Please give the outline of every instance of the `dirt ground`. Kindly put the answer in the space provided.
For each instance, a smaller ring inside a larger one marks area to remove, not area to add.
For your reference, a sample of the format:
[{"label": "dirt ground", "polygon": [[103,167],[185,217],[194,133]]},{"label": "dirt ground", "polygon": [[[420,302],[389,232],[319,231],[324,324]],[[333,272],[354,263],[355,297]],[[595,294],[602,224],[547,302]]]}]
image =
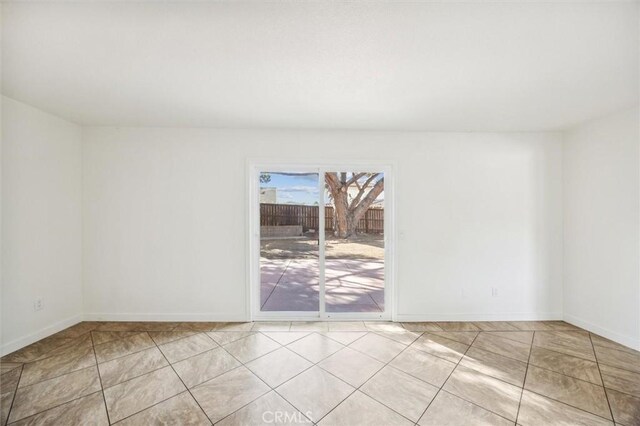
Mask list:
[{"label": "dirt ground", "polygon": [[[326,236],[326,246],[325,255],[327,259],[369,259],[382,260],[384,257],[384,238],[382,235],[366,234],[359,234],[348,239],[339,239],[329,235]],[[309,237],[305,236],[293,239],[269,239],[261,241],[261,257],[269,259],[313,258],[317,258],[318,254],[318,240],[314,237]]]}]

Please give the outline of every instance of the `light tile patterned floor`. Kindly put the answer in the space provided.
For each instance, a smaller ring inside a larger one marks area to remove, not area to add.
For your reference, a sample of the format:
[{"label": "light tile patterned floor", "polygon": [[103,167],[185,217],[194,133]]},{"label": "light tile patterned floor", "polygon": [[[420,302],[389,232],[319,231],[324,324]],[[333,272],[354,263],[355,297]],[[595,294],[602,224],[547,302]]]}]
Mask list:
[{"label": "light tile patterned floor", "polygon": [[0,359],[0,426],[49,424],[72,425],[222,424],[228,425],[295,424],[346,425],[542,425],[640,425],[640,353],[560,321],[537,322],[389,323],[355,321],[324,323],[188,323],[84,322]]}]

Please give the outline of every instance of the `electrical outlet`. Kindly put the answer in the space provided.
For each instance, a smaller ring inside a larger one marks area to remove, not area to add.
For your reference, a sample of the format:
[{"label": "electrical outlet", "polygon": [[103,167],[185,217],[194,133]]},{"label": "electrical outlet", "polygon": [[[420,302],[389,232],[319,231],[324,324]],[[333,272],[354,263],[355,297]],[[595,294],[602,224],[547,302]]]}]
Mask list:
[{"label": "electrical outlet", "polygon": [[39,311],[43,309],[43,301],[42,299],[38,299],[34,301],[34,311]]},{"label": "electrical outlet", "polygon": [[497,297],[498,295],[498,288],[494,287],[492,287],[492,293],[491,291],[492,297]]}]

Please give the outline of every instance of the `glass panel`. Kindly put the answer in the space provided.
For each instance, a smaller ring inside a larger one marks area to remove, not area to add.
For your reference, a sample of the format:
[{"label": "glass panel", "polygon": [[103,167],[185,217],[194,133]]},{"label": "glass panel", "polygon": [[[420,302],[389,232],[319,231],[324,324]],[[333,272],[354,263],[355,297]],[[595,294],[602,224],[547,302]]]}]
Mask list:
[{"label": "glass panel", "polygon": [[325,275],[326,279],[325,292],[326,312],[384,312],[384,174],[380,172],[361,173],[357,172],[326,172],[325,177],[325,229],[326,235],[325,248]]},{"label": "glass panel", "polygon": [[318,235],[319,213],[319,173],[279,172],[260,172],[260,241],[261,245],[260,266],[261,283],[260,296],[261,311],[319,311],[319,256]]}]

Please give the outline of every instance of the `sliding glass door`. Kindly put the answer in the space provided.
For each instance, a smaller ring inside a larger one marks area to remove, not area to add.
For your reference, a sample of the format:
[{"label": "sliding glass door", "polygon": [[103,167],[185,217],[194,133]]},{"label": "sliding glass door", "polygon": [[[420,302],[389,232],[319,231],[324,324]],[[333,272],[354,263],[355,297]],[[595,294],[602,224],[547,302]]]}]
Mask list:
[{"label": "sliding glass door", "polygon": [[380,313],[384,311],[384,172],[326,171],[325,176],[325,198],[326,202],[325,231],[325,307],[327,313],[348,312],[361,312]]},{"label": "sliding glass door", "polygon": [[389,227],[385,220],[389,215],[385,210],[385,189],[388,179],[388,169],[369,168],[368,169],[289,166],[284,167],[255,166],[252,173],[253,207],[258,214],[253,223],[254,229],[252,245],[259,254],[257,261],[257,294],[254,286],[253,316],[257,319],[282,318],[389,318],[388,272],[385,265],[388,249],[385,244],[385,233]]},{"label": "sliding glass door", "polygon": [[259,201],[260,227],[260,310],[266,312],[319,312],[319,281],[320,277],[319,254],[319,173],[296,171],[276,172],[264,169],[258,176],[260,187]]}]

